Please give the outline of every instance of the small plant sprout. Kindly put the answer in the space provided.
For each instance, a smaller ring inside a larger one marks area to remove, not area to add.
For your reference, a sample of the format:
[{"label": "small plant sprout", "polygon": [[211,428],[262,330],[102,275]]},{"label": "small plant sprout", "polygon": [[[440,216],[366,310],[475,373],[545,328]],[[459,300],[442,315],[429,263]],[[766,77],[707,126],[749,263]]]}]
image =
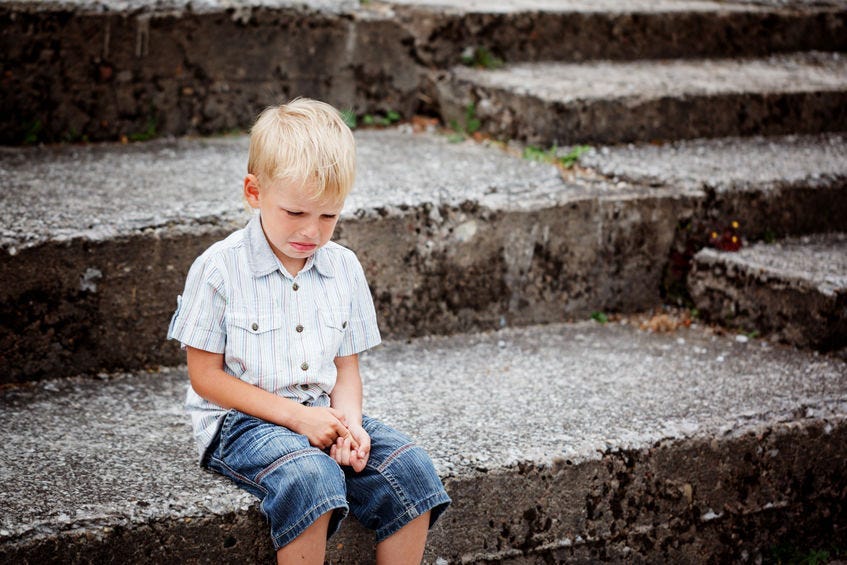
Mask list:
[{"label": "small plant sprout", "polygon": [[601,324],[606,324],[609,320],[608,316],[604,313],[600,311],[596,311],[591,314],[591,319]]},{"label": "small plant sprout", "polygon": [[461,55],[461,60],[464,65],[468,66],[472,66],[485,69],[496,69],[504,66],[504,61],[494,55],[485,47],[478,47],[468,46],[463,51]]},{"label": "small plant sprout", "polygon": [[472,136],[480,130],[481,122],[476,115],[476,105],[472,102],[466,106],[465,111],[464,120],[462,124],[455,120],[451,120],[450,125],[455,133],[449,137],[451,142],[458,142],[462,141],[467,137]]},{"label": "small plant sprout", "polygon": [[582,155],[592,149],[587,145],[579,145],[572,147],[565,155],[560,155],[560,149],[555,145],[547,150],[533,146],[527,146],[523,152],[523,158],[530,160],[548,163],[556,165],[564,169],[570,169],[574,167]]},{"label": "small plant sprout", "polygon": [[[376,114],[366,114],[362,116],[361,123],[363,126],[376,127],[387,127],[400,121],[402,117],[399,113],[393,110],[387,110],[384,115]],[[355,120],[355,115],[353,115],[353,119]]]}]

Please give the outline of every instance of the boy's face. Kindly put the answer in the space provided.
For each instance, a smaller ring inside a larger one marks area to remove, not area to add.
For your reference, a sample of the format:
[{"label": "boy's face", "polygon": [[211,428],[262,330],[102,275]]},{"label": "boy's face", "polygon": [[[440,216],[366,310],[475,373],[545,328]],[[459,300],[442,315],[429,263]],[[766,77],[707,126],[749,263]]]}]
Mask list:
[{"label": "boy's face", "polygon": [[308,182],[304,186],[284,181],[265,181],[260,188],[257,178],[251,174],[245,178],[244,193],[248,204],[252,207],[260,210],[263,231],[273,251],[291,275],[295,276],[305,265],[307,258],[330,240],[344,202],[333,199],[313,199],[314,189]]}]

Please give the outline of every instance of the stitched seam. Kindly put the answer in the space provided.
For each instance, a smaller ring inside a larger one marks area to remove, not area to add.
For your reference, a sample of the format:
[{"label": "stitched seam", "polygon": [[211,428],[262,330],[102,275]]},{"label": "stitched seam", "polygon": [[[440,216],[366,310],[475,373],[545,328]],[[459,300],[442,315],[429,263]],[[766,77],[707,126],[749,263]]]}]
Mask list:
[{"label": "stitched seam", "polygon": [[266,476],[282,465],[296,458],[304,456],[322,454],[322,452],[316,448],[310,447],[287,454],[273,462],[256,475],[255,481],[259,482]]},{"label": "stitched seam", "polygon": [[377,468],[377,472],[382,473],[390,464],[395,459],[400,455],[406,451],[416,446],[416,443],[409,443],[399,448],[383,461],[383,463]]},{"label": "stitched seam", "polygon": [[256,482],[241,474],[237,472],[231,467],[223,461],[219,459],[215,458],[218,463],[223,467],[230,473],[231,473],[232,477],[252,486],[260,490],[267,495],[269,491],[264,487]]}]

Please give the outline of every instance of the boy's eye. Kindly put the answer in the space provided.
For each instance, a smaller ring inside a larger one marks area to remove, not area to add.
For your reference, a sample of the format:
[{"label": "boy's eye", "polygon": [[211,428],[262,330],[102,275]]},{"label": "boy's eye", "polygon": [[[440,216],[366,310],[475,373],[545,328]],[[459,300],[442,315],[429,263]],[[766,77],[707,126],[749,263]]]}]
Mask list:
[{"label": "boy's eye", "polygon": [[286,210],[284,211],[288,214],[286,215],[297,217],[295,216],[300,216],[304,213],[302,212],[287,210]]},{"label": "boy's eye", "polygon": [[333,219],[338,215],[334,214],[322,214],[321,217],[325,219]]}]

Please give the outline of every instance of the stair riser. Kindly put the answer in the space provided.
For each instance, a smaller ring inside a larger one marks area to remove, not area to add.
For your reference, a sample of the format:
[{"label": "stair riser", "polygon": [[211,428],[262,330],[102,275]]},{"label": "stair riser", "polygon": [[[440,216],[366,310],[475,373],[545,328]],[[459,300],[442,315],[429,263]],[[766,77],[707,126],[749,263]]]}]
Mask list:
[{"label": "stair riser", "polygon": [[477,13],[446,15],[427,10],[409,9],[401,12],[420,44],[417,50],[422,60],[436,66],[445,67],[461,63],[462,50],[468,46],[483,47],[496,56],[510,63],[551,60],[573,62],[595,59],[627,60],[661,58],[760,56],[773,53],[811,50],[840,51],[847,49],[847,40],[843,31],[847,23],[847,11],[833,9],[802,13],[788,10],[771,12],[693,11],[617,13],[613,12],[565,12]]},{"label": "stair riser", "polygon": [[[662,266],[655,258],[667,256],[677,217],[693,204],[677,199],[637,199],[621,201],[584,200],[535,212],[492,214],[481,209],[473,213],[443,210],[444,222],[434,226],[421,209],[378,220],[346,220],[339,229],[338,240],[357,250],[366,269],[376,302],[384,337],[400,337],[496,328],[504,323],[522,325],[587,317],[593,310],[638,311],[658,305]],[[174,343],[165,343],[166,327],[191,262],[204,248],[227,233],[222,229],[197,236],[154,234],[99,244],[49,245],[22,251],[0,267],[0,280],[19,280],[19,284],[4,290],[0,338],[14,371],[4,373],[3,383],[57,377],[100,370],[182,363],[183,357]],[[448,232],[473,223],[478,231],[470,240],[458,242]],[[83,290],[85,278],[97,290]]]},{"label": "stair riser", "polygon": [[564,103],[548,101],[507,90],[485,87],[457,79],[439,85],[442,112],[447,120],[463,123],[468,104],[473,102],[483,131],[499,139],[517,139],[544,146],[583,143],[611,143],[737,136],[796,134],[847,130],[847,91],[833,91],[786,93],[743,93],[719,95],[672,95],[639,99],[587,99]]},{"label": "stair riser", "polygon": [[[336,239],[358,251],[375,297],[383,336],[396,338],[454,332],[581,319],[596,311],[635,312],[660,305],[666,260],[674,249],[683,253],[693,234],[680,225],[706,226],[738,220],[745,236],[761,237],[777,218],[791,218],[776,225],[796,235],[838,229],[847,205],[847,193],[838,182],[833,187],[795,188],[781,192],[769,190],[706,196],[676,196],[663,189],[652,196],[581,200],[533,211],[491,211],[472,205],[442,208],[435,220],[430,205],[340,222]],[[91,372],[181,363],[184,358],[174,343],[165,342],[166,328],[190,264],[205,248],[234,229],[230,226],[145,233],[113,241],[56,243],[25,249],[0,263],[0,280],[15,282],[2,287],[0,338],[10,371],[4,372],[0,382],[28,381]]]},{"label": "stair riser", "polygon": [[319,15],[303,11],[259,9],[196,14],[172,12],[113,14],[76,13],[71,11],[22,11],[0,6],[0,26],[4,31],[0,44],[0,60],[5,73],[0,101],[0,144],[21,144],[30,135],[30,141],[116,140],[123,136],[150,136],[215,133],[248,128],[263,107],[299,96],[310,96],[359,113],[395,110],[408,117],[413,113],[421,74],[406,46],[411,40],[397,23],[377,18],[360,21],[328,14]]},{"label": "stair riser", "polygon": [[[642,560],[649,562],[735,562],[744,555],[768,557],[772,548],[796,542],[800,548],[847,543],[847,530],[839,526],[847,515],[843,497],[847,472],[847,425],[810,420],[803,423],[779,424],[740,436],[659,443],[649,449],[606,452],[597,460],[574,465],[562,460],[550,467],[520,466],[471,478],[445,480],[454,504],[430,535],[425,560],[433,563],[438,556],[454,562],[481,563],[491,562],[526,563],[551,558],[557,561]],[[44,538],[0,547],[0,558],[9,563],[76,563],[120,561],[124,563],[173,562],[261,562],[273,559],[264,521],[254,506],[250,510],[223,516],[209,516]],[[356,563],[372,559],[372,537],[350,518],[329,545],[328,559],[335,563]]]},{"label": "stair riser", "polygon": [[46,141],[114,140],[124,136],[151,136],[213,133],[247,128],[262,107],[297,96],[313,96],[364,115],[394,110],[407,117],[420,109],[437,109],[425,79],[426,70],[457,63],[465,46],[483,46],[508,61],[757,56],[772,53],[808,50],[847,51],[847,11],[838,9],[762,12],[696,12],[592,13],[442,14],[425,10],[401,10],[396,20],[370,12],[366,15],[317,13],[306,10],[261,8],[197,13],[179,10],[123,13],[6,5],[0,7],[0,60],[5,71],[0,99],[0,144]]}]

